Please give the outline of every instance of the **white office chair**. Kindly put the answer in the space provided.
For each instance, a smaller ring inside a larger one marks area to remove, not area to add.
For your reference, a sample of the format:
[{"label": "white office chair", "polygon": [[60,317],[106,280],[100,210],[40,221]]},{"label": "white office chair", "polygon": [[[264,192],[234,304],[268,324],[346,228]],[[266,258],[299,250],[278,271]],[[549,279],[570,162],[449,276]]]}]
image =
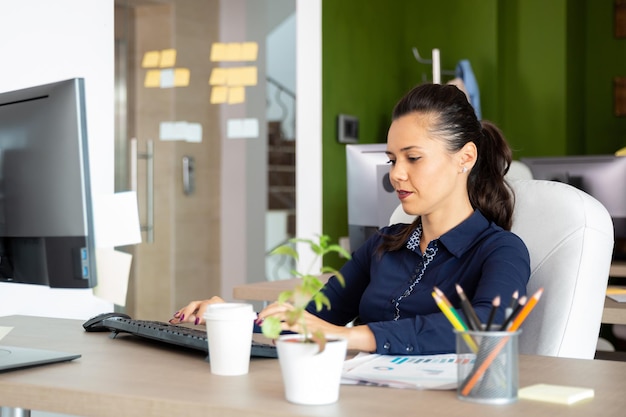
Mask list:
[{"label": "white office chair", "polygon": [[512,160],[509,169],[506,175],[506,180],[529,179],[533,179],[533,175],[531,170],[528,165],[522,162],[517,160]]},{"label": "white office chair", "polygon": [[[593,359],[598,339],[613,248],[613,223],[605,207],[595,199],[582,191],[562,183],[539,180],[509,180],[515,194],[515,201],[512,231],[522,238],[530,251],[531,274],[527,289],[529,296],[541,287],[545,288],[542,298],[522,326],[519,349],[521,353],[574,358]],[[390,223],[411,223],[415,217],[405,214],[400,205],[391,216]]]}]

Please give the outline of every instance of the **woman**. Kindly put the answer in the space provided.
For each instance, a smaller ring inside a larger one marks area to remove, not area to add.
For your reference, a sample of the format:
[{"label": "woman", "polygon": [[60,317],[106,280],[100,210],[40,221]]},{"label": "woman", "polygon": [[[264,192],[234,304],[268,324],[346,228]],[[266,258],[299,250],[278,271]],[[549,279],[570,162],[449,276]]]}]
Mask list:
[{"label": "woman", "polygon": [[[366,242],[341,269],[345,282],[345,287],[332,277],[323,290],[329,298],[332,308],[317,312],[313,305],[308,309],[307,324],[309,331],[321,330],[347,338],[349,349],[386,354],[435,354],[455,351],[455,337],[450,323],[437,306],[431,294],[436,285],[457,309],[461,306],[456,284],[463,289],[481,321],[487,321],[495,296],[505,299],[496,313],[496,323],[503,321],[509,298],[517,291],[520,297],[525,295],[530,271],[528,251],[521,239],[510,232],[514,198],[504,178],[511,161],[511,150],[497,127],[488,121],[480,122],[465,95],[457,87],[449,85],[425,84],[414,88],[398,102],[394,110],[387,141],[391,180],[405,212],[417,216],[413,224],[398,224],[383,228]],[[171,322],[200,322],[207,304],[224,301],[217,296],[209,300],[193,302],[176,313]],[[260,321],[269,316],[281,317],[290,305],[274,303],[259,313]],[[300,328],[283,323],[283,330],[299,332]],[[358,325],[345,327],[358,316]]]}]

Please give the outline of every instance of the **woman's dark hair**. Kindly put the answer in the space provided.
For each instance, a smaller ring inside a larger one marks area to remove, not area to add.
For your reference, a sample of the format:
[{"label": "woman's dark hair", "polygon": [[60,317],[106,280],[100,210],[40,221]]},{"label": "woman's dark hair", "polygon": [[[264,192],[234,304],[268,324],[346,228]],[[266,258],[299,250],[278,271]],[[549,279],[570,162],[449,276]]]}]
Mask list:
[{"label": "woman's dark hair", "polygon": [[[511,190],[504,179],[512,159],[512,152],[501,131],[492,122],[478,120],[474,109],[463,92],[454,85],[422,84],[409,91],[396,105],[392,114],[392,121],[410,113],[423,113],[435,116],[429,130],[433,137],[445,142],[448,150],[452,153],[459,151],[467,142],[474,142],[478,151],[478,159],[469,174],[468,183],[468,192],[470,201],[473,207],[479,209],[486,218],[507,230],[511,228],[514,198]],[[394,235],[387,235],[382,245],[382,250],[396,250],[403,246],[415,227],[409,227],[402,233]]]}]

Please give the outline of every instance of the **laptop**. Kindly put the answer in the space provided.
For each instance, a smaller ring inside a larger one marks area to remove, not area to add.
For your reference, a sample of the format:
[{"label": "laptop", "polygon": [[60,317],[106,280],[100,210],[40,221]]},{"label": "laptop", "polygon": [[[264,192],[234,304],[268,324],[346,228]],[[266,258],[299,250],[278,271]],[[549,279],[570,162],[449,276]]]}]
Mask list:
[{"label": "laptop", "polygon": [[1,345],[0,346],[0,372],[22,368],[42,365],[59,362],[70,361],[80,357],[82,355],[72,353],[39,349]]}]

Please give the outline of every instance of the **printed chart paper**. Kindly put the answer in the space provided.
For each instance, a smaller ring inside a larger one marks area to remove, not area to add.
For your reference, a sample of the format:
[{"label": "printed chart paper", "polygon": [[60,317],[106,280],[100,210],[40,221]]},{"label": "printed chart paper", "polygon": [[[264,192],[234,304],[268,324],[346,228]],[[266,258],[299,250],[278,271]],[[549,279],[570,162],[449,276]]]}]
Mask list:
[{"label": "printed chart paper", "polygon": [[398,388],[427,389],[455,389],[457,385],[457,365],[459,360],[471,360],[469,359],[459,359],[456,354],[404,356],[368,354],[360,354],[354,358],[346,361],[342,375],[342,383],[350,384],[374,385]]}]

